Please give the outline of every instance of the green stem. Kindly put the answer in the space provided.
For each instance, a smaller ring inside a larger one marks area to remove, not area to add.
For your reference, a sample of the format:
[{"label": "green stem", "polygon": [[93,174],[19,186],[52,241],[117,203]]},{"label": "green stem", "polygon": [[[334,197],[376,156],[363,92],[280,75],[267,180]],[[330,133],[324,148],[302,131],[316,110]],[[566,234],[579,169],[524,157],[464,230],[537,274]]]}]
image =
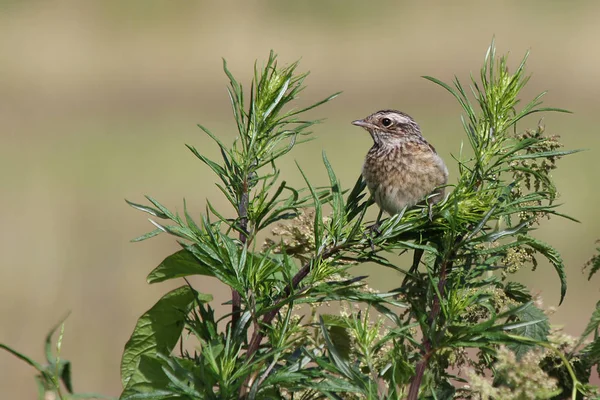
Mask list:
[{"label": "green stem", "polygon": [[541,346],[546,348],[550,350],[556,354],[562,361],[566,368],[572,380],[573,384],[572,392],[571,396],[572,400],[576,400],[578,388],[581,384],[576,375],[570,363],[563,353],[557,349],[549,343],[540,343]]}]

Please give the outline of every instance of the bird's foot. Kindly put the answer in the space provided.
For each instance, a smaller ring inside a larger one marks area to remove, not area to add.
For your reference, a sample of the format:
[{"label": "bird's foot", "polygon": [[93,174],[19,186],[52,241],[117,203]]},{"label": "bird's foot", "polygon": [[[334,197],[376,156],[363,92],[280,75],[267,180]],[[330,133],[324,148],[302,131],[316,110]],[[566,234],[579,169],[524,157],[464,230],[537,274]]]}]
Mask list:
[{"label": "bird's foot", "polygon": [[368,240],[372,251],[374,252],[375,250],[374,242],[373,241],[373,237],[381,235],[380,226],[380,222],[378,221],[373,224],[368,226],[367,226],[363,234]]},{"label": "bird's foot", "polygon": [[366,230],[370,232],[371,233],[375,233],[378,235],[382,234],[381,233],[380,229],[381,223],[378,221],[373,224],[366,227]]}]

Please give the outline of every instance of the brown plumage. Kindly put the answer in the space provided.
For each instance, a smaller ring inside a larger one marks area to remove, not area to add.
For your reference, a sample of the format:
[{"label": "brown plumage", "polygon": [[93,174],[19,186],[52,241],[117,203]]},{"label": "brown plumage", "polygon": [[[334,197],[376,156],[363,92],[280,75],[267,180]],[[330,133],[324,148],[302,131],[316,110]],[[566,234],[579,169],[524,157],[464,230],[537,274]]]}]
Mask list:
[{"label": "brown plumage", "polygon": [[432,146],[423,138],[418,124],[407,114],[394,110],[381,110],[361,120],[352,121],[352,124],[362,127],[368,131],[373,139],[374,143],[366,156],[362,172],[364,178],[375,201],[382,210],[392,215],[400,213],[403,208],[412,206],[422,201],[430,194],[436,193],[427,199],[429,206],[442,200],[444,193],[444,188],[437,188],[447,183],[448,171],[443,161]]}]

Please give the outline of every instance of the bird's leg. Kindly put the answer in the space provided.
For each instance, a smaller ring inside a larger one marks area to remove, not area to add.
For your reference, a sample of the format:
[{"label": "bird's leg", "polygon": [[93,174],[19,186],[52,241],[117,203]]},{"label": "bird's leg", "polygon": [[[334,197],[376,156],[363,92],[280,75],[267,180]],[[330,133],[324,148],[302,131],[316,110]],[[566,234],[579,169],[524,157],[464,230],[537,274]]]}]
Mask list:
[{"label": "bird's leg", "polygon": [[428,201],[428,213],[429,221],[432,222],[433,220],[433,202]]},{"label": "bird's leg", "polygon": [[369,226],[368,229],[372,231],[372,232],[376,232],[377,234],[381,234],[380,230],[379,230],[381,218],[383,213],[383,210],[380,209],[375,223]]},{"label": "bird's leg", "polygon": [[368,238],[370,245],[370,246],[373,252],[375,251],[373,240],[372,241],[374,231],[377,235],[381,235],[381,231],[379,230],[381,217],[382,217],[383,210],[380,209],[378,216],[374,224],[370,225],[365,229],[369,232],[368,237]]}]

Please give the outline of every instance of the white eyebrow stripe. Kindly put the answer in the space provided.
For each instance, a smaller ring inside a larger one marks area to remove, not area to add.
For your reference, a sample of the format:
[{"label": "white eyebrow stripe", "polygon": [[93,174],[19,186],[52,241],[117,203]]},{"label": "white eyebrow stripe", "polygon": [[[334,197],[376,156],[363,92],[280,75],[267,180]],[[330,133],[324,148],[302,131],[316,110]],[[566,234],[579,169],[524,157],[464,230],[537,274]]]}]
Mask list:
[{"label": "white eyebrow stripe", "polygon": [[393,121],[394,119],[397,123],[402,124],[407,124],[411,123],[411,120],[401,115],[396,114],[390,116]]}]

